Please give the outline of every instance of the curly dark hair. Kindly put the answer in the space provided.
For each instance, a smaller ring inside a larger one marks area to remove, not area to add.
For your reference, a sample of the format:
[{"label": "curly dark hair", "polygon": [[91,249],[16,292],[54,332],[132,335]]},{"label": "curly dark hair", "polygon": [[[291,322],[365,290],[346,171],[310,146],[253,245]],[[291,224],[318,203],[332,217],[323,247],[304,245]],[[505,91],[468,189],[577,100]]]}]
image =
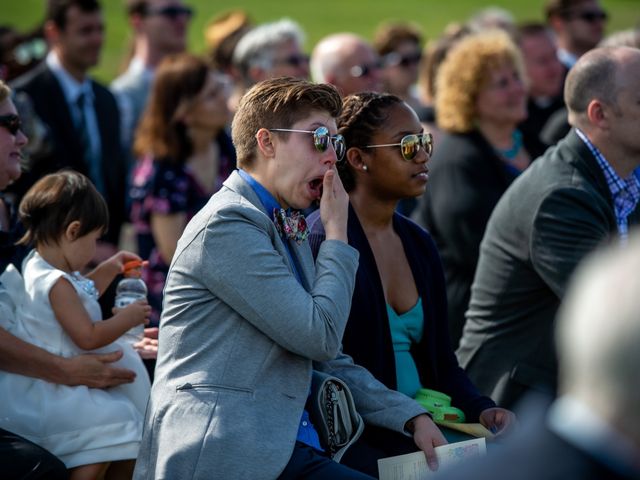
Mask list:
[{"label": "curly dark hair", "polygon": [[[383,128],[385,122],[388,118],[388,113],[391,107],[403,103],[402,99],[392,94],[367,92],[350,95],[344,98],[342,114],[337,119],[338,132],[344,136],[347,148],[361,148],[370,144],[373,136],[377,130]],[[338,171],[347,193],[355,187],[355,178],[349,162],[345,160],[337,163]]]}]

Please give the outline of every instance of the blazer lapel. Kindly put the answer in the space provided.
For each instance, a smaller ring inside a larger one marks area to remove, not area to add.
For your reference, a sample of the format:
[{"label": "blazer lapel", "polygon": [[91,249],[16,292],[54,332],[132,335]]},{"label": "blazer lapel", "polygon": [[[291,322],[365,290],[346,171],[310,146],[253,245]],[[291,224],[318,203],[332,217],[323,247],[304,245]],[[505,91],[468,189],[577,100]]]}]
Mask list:
[{"label": "blazer lapel", "polygon": [[307,240],[303,241],[299,246],[294,240],[288,240],[288,245],[292,255],[297,262],[299,277],[303,287],[308,291],[310,291],[312,287],[312,282],[315,274],[314,271],[314,262],[312,252]]},{"label": "blazer lapel", "polygon": [[[298,263],[298,271],[300,279],[305,290],[310,291],[312,286],[312,282],[314,277],[314,262],[311,250],[306,239],[302,244],[298,245],[295,241],[288,241],[289,250]],[[222,185],[238,193],[248,200],[253,206],[262,212],[271,220],[271,217],[265,212],[261,201],[251,186],[242,179],[237,170],[235,170]],[[276,229],[275,224],[271,221],[272,228],[270,233],[274,239],[274,246],[283,257],[284,260],[294,275],[296,267],[292,264],[292,260],[280,235]]]}]

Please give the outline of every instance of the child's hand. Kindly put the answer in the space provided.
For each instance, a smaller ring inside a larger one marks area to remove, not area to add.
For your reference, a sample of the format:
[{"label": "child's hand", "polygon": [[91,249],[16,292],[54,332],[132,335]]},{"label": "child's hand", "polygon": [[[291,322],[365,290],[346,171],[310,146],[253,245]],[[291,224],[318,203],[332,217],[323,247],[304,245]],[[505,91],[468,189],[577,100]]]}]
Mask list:
[{"label": "child's hand", "polygon": [[[136,254],[125,250],[121,250],[104,262],[111,264],[114,268],[116,270],[116,274],[123,272],[124,264],[130,261],[134,261],[135,260],[139,261],[143,260]],[[144,261],[142,265],[146,265],[148,262]]]},{"label": "child's hand", "polygon": [[151,313],[151,308],[146,300],[139,300],[132,303],[123,308],[118,309],[114,307],[112,310],[115,315],[123,316],[131,321],[131,327],[141,324],[147,325],[149,322],[149,317]]}]

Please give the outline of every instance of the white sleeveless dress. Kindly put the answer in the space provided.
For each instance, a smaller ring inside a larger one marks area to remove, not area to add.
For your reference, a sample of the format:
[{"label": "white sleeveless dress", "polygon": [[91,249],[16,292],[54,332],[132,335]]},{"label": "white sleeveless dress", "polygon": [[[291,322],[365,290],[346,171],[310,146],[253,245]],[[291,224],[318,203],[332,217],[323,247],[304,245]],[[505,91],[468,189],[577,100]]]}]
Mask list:
[{"label": "white sleeveless dress", "polygon": [[[128,342],[121,339],[91,353],[105,353],[120,349],[124,352],[123,358],[112,365],[136,371],[136,379],[133,383],[107,389],[60,385],[33,378],[0,371],[0,427],[24,437],[45,448],[60,458],[68,468],[87,464],[137,458],[141,438],[144,413],[150,390],[148,375],[139,356]],[[11,330],[13,334],[54,354],[69,357],[86,352],[75,345],[56,319],[49,302],[49,291],[61,277],[68,279],[76,290],[93,322],[101,321],[101,312],[97,300],[98,294],[92,281],[75,272],[70,275],[51,266],[34,249],[24,262],[25,292],[16,312],[16,318]]]}]

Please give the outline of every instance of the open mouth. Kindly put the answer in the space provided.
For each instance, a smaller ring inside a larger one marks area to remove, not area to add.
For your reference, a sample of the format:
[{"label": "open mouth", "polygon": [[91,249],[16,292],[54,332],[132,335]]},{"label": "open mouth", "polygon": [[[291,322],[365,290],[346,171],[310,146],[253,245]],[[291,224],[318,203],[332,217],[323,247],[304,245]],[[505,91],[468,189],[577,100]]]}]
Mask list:
[{"label": "open mouth", "polygon": [[319,201],[322,195],[323,179],[323,177],[317,177],[309,182],[308,185],[314,200]]}]

